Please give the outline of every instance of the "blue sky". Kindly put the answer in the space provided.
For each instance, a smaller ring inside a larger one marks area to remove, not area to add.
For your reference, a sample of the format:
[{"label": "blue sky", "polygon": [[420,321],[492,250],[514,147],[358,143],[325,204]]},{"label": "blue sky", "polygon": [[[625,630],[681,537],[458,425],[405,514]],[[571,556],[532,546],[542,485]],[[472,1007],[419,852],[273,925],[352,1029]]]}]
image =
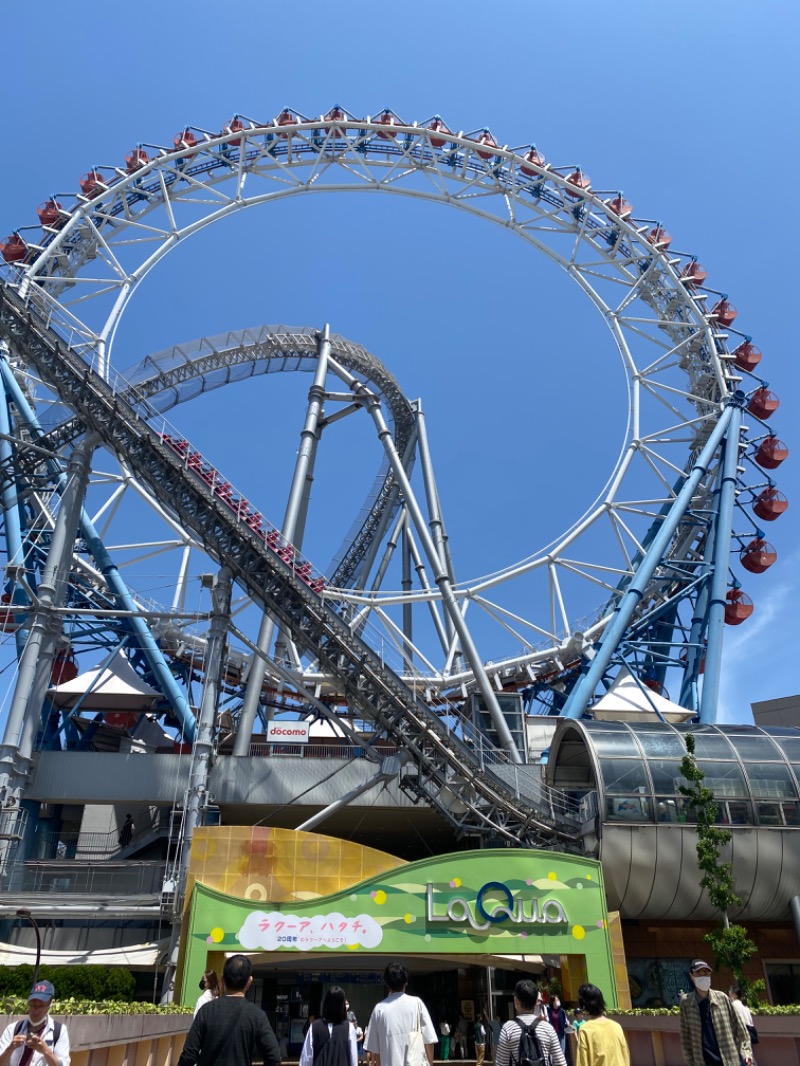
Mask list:
[{"label": "blue sky", "polygon": [[[35,206],[54,191],[75,189],[78,177],[96,163],[118,163],[138,141],[166,143],[188,123],[216,131],[237,112],[268,121],[286,105],[315,116],[340,103],[356,114],[375,114],[386,105],[411,121],[440,113],[453,130],[490,126],[500,144],[536,143],[555,164],[580,164],[601,188],[618,188],[648,217],[662,219],[679,247],[693,251],[740,310],[738,323],[764,351],[763,375],[783,401],[775,426],[792,448],[798,378],[792,335],[798,230],[793,188],[797,172],[795,43],[800,15],[792,3],[711,3],[547,5],[525,2],[376,5],[345,0],[334,7],[313,1],[300,6],[245,2],[227,8],[201,1],[190,4],[122,6],[54,15],[39,5],[4,5],[0,20],[4,43],[6,156],[0,204],[2,234],[35,220]],[[422,396],[458,571],[468,577],[499,568],[544,543],[585,508],[605,481],[624,429],[626,397],[606,332],[569,281],[499,231],[431,205],[341,203],[334,198],[285,203],[268,216],[250,212],[187,243],[146,280],[122,323],[113,357],[120,368],[178,341],[264,323],[330,325],[384,359],[410,397]],[[793,506],[768,532],[781,557],[771,572],[742,582],[757,605],[751,622],[727,635],[723,697],[726,718],[745,718],[751,701],[797,693],[798,498],[796,464],[791,458],[776,479]],[[289,382],[270,382],[270,391],[217,394],[174,420],[272,518],[279,522],[308,380],[297,393]],[[364,462],[357,429],[345,428],[339,448],[321,460],[322,515],[309,543],[309,555],[323,567],[345,533],[380,458],[375,449]],[[168,596],[168,575],[152,571],[148,592]]]}]

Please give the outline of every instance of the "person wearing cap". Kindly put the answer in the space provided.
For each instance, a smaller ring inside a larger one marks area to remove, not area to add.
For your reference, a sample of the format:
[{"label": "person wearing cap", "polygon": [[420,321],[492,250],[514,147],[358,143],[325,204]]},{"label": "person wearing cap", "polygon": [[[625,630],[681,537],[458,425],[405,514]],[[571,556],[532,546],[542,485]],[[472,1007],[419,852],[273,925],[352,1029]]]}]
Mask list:
[{"label": "person wearing cap", "polygon": [[0,1066],[66,1066],[70,1066],[70,1050],[69,1037],[66,1025],[52,1020],[49,1011],[55,992],[53,985],[47,980],[35,982],[29,997],[27,1018],[7,1026],[0,1038]]},{"label": "person wearing cap", "polygon": [[741,1062],[748,1066],[753,1066],[753,1055],[748,1033],[725,993],[711,989],[711,968],[707,962],[696,958],[690,966],[690,976],[694,986],[694,991],[684,994],[680,1004],[680,1034],[683,1053],[687,1066],[740,1066]]}]

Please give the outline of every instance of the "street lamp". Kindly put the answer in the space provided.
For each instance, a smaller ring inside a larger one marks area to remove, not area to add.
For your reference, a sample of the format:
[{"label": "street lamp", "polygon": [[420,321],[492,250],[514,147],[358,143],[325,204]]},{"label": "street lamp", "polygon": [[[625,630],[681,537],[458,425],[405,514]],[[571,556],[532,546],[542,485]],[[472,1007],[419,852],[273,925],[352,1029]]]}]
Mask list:
[{"label": "street lamp", "polygon": [[36,940],[36,958],[33,975],[33,985],[37,984],[41,955],[41,939],[39,927],[30,910],[25,908],[16,910],[17,917],[22,918],[30,922],[34,929]]}]

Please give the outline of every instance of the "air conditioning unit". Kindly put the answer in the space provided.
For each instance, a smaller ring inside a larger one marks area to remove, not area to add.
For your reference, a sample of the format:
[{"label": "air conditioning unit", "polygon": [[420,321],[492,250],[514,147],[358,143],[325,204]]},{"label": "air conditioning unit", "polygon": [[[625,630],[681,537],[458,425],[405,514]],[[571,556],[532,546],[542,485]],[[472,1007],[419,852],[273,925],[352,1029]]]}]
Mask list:
[{"label": "air conditioning unit", "polygon": [[173,879],[168,879],[163,882],[160,901],[160,907],[162,915],[171,915],[175,913],[178,901],[178,887],[177,882]]}]

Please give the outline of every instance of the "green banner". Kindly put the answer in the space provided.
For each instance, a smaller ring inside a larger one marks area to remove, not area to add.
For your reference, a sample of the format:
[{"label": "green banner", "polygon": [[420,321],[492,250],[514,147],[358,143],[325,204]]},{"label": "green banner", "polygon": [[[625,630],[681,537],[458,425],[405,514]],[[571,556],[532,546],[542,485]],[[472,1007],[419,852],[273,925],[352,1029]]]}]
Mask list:
[{"label": "green banner", "polygon": [[[397,957],[408,954],[485,955],[579,955],[585,957],[588,980],[602,988],[610,1006],[617,1003],[601,866],[598,862],[577,856],[543,851],[498,849],[454,853],[412,863],[329,896],[278,903],[237,899],[196,883],[191,900],[184,980],[184,1002],[192,1002],[209,951],[304,953],[344,956],[352,953]],[[337,969],[346,968],[346,959],[339,958]]]}]

